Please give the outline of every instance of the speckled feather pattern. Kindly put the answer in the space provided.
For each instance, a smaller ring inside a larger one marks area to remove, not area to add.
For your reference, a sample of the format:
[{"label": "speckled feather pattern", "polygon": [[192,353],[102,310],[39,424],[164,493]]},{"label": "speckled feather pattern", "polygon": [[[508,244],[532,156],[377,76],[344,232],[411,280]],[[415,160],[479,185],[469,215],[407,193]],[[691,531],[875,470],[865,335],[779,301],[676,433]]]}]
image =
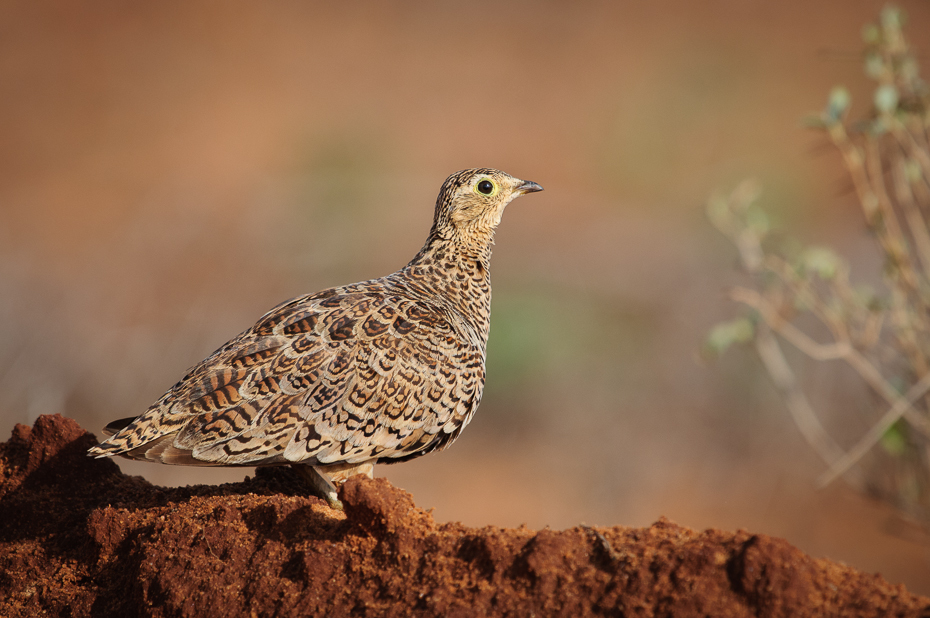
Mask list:
[{"label": "speckled feather pattern", "polygon": [[[406,267],[388,276],[295,298],[274,308],[251,327],[197,365],[150,408],[89,452],[97,456],[121,455],[130,458],[189,465],[264,465],[302,463],[316,466],[400,462],[449,446],[470,421],[481,399],[485,378],[485,351],[489,333],[491,292],[489,266],[494,230],[507,203],[517,196],[542,188],[492,169],[471,169],[451,175],[442,186],[436,206],[434,222],[425,246]],[[488,196],[478,189],[481,181],[490,182],[495,192]]]}]

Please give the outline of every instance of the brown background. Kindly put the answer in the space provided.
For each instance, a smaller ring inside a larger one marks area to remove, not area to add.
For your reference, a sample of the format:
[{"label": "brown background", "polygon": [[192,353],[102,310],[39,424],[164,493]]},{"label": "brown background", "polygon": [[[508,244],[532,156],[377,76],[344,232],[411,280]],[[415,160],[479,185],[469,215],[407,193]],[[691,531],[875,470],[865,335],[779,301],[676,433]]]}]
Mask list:
[{"label": "brown background", "polygon": [[[930,541],[920,530],[840,484],[817,492],[813,480],[824,468],[803,442],[756,360],[738,349],[711,366],[696,357],[703,335],[714,323],[735,314],[723,291],[740,279],[733,250],[702,216],[706,196],[751,175],[759,179],[776,222],[808,241],[831,245],[854,257],[859,277],[872,278],[881,266],[857,217],[838,158],[800,119],[822,107],[833,84],[846,84],[853,93],[853,114],[865,115],[872,92],[860,65],[861,26],[876,17],[882,2],[767,3],[742,1],[577,3],[374,3],[339,9],[310,3],[2,3],[0,14],[0,432],[58,411],[95,430],[111,419],[140,413],[192,365],[286,297],[393,272],[416,252],[428,231],[434,196],[446,174],[468,166],[493,166],[544,185],[546,192],[514,202],[499,231],[493,266],[495,290],[486,397],[474,422],[451,451],[378,471],[444,520],[505,526],[647,525],[662,515],[690,527],[744,528],[783,537],[814,556],[828,556],[930,594]],[[815,401],[838,441],[851,445],[879,413],[843,371],[803,365]],[[251,470],[193,470],[120,462],[123,469],[163,484],[216,483],[241,477]],[[930,3],[904,2],[919,59],[930,65]]]}]

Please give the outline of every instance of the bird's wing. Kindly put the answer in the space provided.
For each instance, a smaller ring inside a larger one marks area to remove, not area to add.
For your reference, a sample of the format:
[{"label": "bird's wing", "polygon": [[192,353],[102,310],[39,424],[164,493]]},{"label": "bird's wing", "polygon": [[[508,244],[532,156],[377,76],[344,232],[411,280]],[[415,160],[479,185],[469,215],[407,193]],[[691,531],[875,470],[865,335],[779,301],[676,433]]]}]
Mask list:
[{"label": "bird's wing", "polygon": [[255,326],[235,338],[198,365],[142,415],[127,425],[111,424],[117,432],[91,452],[100,456],[115,455],[189,465],[251,465],[296,462],[320,464],[402,460],[440,448],[456,437],[476,409],[484,383],[484,351],[455,329],[455,320],[431,305],[394,293],[357,289],[330,290],[284,303],[263,316]]}]

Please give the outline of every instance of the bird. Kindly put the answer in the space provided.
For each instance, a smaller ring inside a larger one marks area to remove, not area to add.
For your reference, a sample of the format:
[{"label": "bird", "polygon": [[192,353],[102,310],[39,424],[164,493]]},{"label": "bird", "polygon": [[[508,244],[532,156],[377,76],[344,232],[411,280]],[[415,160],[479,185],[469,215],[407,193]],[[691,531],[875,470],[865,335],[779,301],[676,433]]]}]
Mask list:
[{"label": "bird", "polygon": [[96,458],[117,456],[167,464],[202,466],[257,466],[292,465],[309,484],[312,492],[341,509],[337,487],[356,474],[373,477],[373,465],[407,461],[450,446],[473,417],[483,395],[491,299],[490,261],[495,232],[506,206],[516,197],[544,190],[540,185],[487,167],[453,172],[442,185],[436,202],[432,226],[423,247],[406,266],[390,275],[292,298],[270,310],[253,325],[196,365],[141,415],[111,422],[103,431],[108,438],[88,451]]}]

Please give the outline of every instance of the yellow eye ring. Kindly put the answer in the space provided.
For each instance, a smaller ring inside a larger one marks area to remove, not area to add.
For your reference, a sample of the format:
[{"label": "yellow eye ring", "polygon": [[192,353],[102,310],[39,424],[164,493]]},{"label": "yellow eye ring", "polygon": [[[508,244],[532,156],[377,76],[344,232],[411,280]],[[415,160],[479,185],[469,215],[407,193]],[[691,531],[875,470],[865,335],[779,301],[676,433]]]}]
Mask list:
[{"label": "yellow eye ring", "polygon": [[474,188],[475,192],[485,196],[490,196],[495,195],[498,191],[498,185],[488,178],[484,178],[477,183]]}]

